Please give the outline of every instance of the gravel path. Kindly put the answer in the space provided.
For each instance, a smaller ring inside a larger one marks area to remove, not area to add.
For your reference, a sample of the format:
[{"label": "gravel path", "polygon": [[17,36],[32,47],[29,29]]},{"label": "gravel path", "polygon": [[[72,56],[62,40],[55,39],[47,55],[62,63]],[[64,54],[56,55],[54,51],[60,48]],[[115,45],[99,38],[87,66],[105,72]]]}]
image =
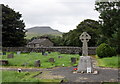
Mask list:
[{"label": "gravel path", "polygon": [[[45,71],[49,71],[51,73],[49,74],[48,75],[52,74],[51,75],[51,78],[53,75],[56,79],[58,75],[58,78],[66,79],[70,82],[118,82],[118,69],[104,68],[98,68],[96,69],[100,72],[96,75],[92,74],[87,74],[83,73],[85,74],[75,73],[72,72],[73,68],[76,68],[74,67],[58,67],[51,69],[47,69],[33,68],[23,68],[22,71],[43,71],[44,74]],[[17,71],[18,68],[0,68],[0,70],[4,70]],[[47,77],[47,73],[46,75]],[[39,75],[38,77],[40,77]]]},{"label": "gravel path", "polygon": [[57,68],[53,70],[52,69],[52,74],[56,75],[60,75],[66,77],[64,78],[71,82],[104,82],[102,81],[107,82],[117,82],[118,80],[118,69],[111,69],[103,68],[99,69],[101,68],[97,69],[99,72],[97,75],[91,74],[87,74],[83,73],[85,74],[76,73],[72,73],[73,68],[76,68],[74,67],[60,67],[62,68]]},{"label": "gravel path", "polygon": [[[23,72],[29,71],[33,72],[31,71],[51,71],[53,69],[40,68],[20,68]],[[17,71],[18,69],[19,68],[15,68],[5,67],[0,67],[0,70],[6,70],[13,71]]]}]

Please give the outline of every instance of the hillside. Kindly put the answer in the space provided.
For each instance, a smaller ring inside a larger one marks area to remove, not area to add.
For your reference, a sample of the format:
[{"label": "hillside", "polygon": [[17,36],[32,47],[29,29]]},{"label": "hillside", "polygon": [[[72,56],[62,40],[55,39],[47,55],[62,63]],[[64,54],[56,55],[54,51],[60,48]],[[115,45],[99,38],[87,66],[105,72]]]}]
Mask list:
[{"label": "hillside", "polygon": [[63,33],[57,30],[55,30],[48,26],[43,26],[41,27],[33,27],[25,30],[27,30],[26,36],[28,36],[25,38],[29,39],[36,36],[39,36],[47,34],[56,35],[60,35],[61,37],[62,34]]}]

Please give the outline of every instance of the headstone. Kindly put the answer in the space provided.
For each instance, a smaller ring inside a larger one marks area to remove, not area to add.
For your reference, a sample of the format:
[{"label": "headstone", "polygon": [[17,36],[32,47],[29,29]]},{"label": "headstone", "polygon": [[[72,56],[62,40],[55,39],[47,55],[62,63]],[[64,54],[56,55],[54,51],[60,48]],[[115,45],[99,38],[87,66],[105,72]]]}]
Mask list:
[{"label": "headstone", "polygon": [[6,55],[6,52],[3,52],[3,55]]},{"label": "headstone", "polygon": [[77,72],[85,73],[89,73],[93,72],[92,61],[92,60],[90,56],[88,56],[88,47],[87,43],[89,40],[90,38],[91,40],[91,36],[86,32],[84,32],[80,35],[80,39],[83,43],[82,50],[82,56],[80,56],[80,60],[78,65],[78,69]]},{"label": "headstone", "polygon": [[55,62],[54,58],[49,58],[49,62]]},{"label": "headstone", "polygon": [[40,67],[41,65],[40,60],[36,60],[35,63],[34,67],[35,66],[36,67]]},{"label": "headstone", "polygon": [[14,58],[14,54],[10,54],[6,57],[9,58]]},{"label": "headstone", "polygon": [[29,63],[26,63],[22,64],[22,66],[27,66],[28,64]]},{"label": "headstone", "polygon": [[62,56],[58,56],[58,58],[62,58]]},{"label": "headstone", "polygon": [[45,51],[42,51],[42,55],[44,55]]},{"label": "headstone", "polygon": [[0,65],[8,65],[8,63],[9,65],[8,60],[0,60]]},{"label": "headstone", "polygon": [[44,52],[44,56],[47,56],[49,54],[45,53]]},{"label": "headstone", "polygon": [[17,55],[18,55],[22,52],[19,51],[17,51]]},{"label": "headstone", "polygon": [[71,59],[71,63],[74,64],[76,63],[76,58],[72,57]]}]

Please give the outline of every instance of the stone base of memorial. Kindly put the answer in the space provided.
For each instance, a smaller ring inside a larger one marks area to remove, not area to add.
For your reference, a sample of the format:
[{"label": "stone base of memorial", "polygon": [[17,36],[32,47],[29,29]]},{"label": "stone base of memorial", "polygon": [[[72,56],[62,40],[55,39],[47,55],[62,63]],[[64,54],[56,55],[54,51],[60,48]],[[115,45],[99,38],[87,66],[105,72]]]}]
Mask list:
[{"label": "stone base of memorial", "polygon": [[90,56],[80,56],[80,61],[78,65],[78,68],[77,73],[93,73],[94,72],[92,64],[92,60]]}]

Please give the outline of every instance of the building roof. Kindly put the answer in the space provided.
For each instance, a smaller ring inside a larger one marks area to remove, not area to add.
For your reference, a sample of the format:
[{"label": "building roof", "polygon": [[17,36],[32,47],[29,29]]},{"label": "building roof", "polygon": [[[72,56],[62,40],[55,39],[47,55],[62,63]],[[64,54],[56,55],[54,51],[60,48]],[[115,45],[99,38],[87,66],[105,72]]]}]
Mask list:
[{"label": "building roof", "polygon": [[40,39],[35,39],[28,43],[29,44],[35,44],[45,42],[43,41],[48,40],[50,39],[42,38],[38,38]]}]

